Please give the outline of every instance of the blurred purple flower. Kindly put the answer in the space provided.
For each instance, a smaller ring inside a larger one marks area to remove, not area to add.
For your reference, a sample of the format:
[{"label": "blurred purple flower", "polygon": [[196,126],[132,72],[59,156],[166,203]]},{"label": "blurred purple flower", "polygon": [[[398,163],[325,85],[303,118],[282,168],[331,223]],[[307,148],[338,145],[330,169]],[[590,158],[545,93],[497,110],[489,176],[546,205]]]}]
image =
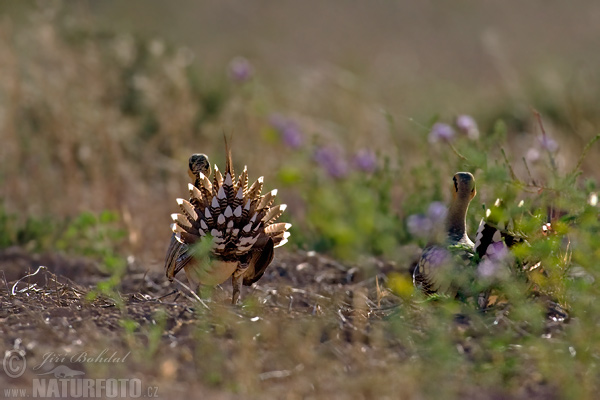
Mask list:
[{"label": "blurred purple flower", "polygon": [[245,58],[241,57],[234,57],[229,64],[229,74],[231,79],[236,82],[242,83],[248,80],[252,77],[254,70],[252,66],[249,61]]},{"label": "blurred purple flower", "polygon": [[346,176],[348,172],[348,164],[344,158],[341,150],[337,147],[330,146],[328,147],[322,147],[317,149],[314,154],[314,159],[321,167],[325,169],[330,176],[334,178],[342,178]]},{"label": "blurred purple flower", "polygon": [[479,138],[479,132],[477,124],[475,120],[471,116],[467,115],[459,115],[456,120],[456,125],[459,131],[466,135],[470,140],[475,140]]},{"label": "blurred purple flower", "polygon": [[416,214],[410,215],[407,219],[407,227],[410,234],[417,237],[426,238],[430,236],[433,226],[433,224],[430,218],[422,214]]},{"label": "blurred purple flower", "polygon": [[376,155],[373,150],[367,149],[359,149],[354,156],[354,164],[357,169],[364,172],[369,173],[374,172],[377,168],[377,159]]},{"label": "blurred purple flower", "polygon": [[427,213],[428,218],[431,220],[433,225],[439,225],[444,222],[447,214],[447,207],[443,203],[439,202],[432,202],[429,206]]},{"label": "blurred purple flower", "polygon": [[480,278],[492,278],[498,275],[501,267],[501,263],[487,258],[480,262],[477,268],[477,273]]},{"label": "blurred purple flower", "polygon": [[453,128],[449,125],[445,123],[437,123],[433,125],[433,126],[429,135],[429,143],[435,143],[439,141],[450,141],[454,138],[455,132]]},{"label": "blurred purple flower", "polygon": [[509,254],[509,250],[504,242],[498,241],[490,244],[486,250],[486,254],[491,260],[498,261],[502,261],[507,258]]},{"label": "blurred purple flower", "polygon": [[483,260],[479,264],[477,268],[477,274],[482,278],[498,278],[507,272],[506,263],[507,259],[510,257],[510,253],[505,243],[503,242],[494,242],[488,246]]},{"label": "blurred purple flower", "polygon": [[537,137],[541,146],[541,147],[551,153],[555,153],[558,149],[558,144],[555,140],[551,138],[546,135],[541,135]]},{"label": "blurred purple flower", "polygon": [[304,137],[302,132],[297,124],[293,121],[285,117],[280,114],[272,114],[269,119],[271,125],[280,135],[284,143],[289,147],[293,149],[296,149],[303,145]]},{"label": "blurred purple flower", "polygon": [[447,265],[451,260],[451,253],[447,249],[442,247],[437,246],[432,248],[428,253],[427,257],[430,264],[435,267],[443,266],[445,264]]}]

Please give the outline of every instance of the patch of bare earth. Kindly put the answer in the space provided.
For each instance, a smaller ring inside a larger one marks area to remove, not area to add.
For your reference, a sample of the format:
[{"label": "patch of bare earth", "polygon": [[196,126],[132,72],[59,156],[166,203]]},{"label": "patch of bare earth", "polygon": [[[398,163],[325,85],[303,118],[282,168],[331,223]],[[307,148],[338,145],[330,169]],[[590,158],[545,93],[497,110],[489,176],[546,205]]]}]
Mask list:
[{"label": "patch of bare earth", "polygon": [[[91,298],[89,293],[97,283],[107,279],[91,261],[54,255],[30,255],[17,247],[0,251],[0,332],[5,350],[24,350],[27,366],[23,375],[14,379],[0,373],[1,388],[26,388],[30,396],[33,380],[61,365],[84,373],[85,378],[140,379],[144,397],[183,398],[198,394],[203,398],[300,398],[304,397],[367,398],[401,395],[407,398],[418,398],[423,385],[414,381],[411,370],[411,343],[405,343],[388,328],[391,323],[401,323],[418,330],[419,320],[392,321],[394,312],[400,307],[416,307],[388,292],[383,285],[392,266],[372,258],[366,268],[353,268],[326,257],[307,252],[280,253],[259,282],[243,292],[243,306],[230,306],[231,286],[227,282],[201,301],[185,289],[167,281],[163,274],[132,266],[117,288],[120,301],[101,295]],[[499,389],[481,390],[477,387],[456,387],[469,398],[552,398],[552,389],[533,375],[523,380],[523,390],[506,393]],[[468,338],[469,323],[458,321],[456,341],[464,344],[463,348],[476,353],[478,347]]]}]

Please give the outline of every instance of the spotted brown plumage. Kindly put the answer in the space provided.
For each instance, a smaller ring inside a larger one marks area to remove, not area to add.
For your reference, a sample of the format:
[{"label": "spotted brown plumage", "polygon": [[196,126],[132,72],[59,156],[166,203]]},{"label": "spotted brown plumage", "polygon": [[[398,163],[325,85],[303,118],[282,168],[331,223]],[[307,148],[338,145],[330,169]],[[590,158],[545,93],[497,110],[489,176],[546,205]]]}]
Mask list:
[{"label": "spotted brown plumage", "polygon": [[473,255],[474,244],[469,238],[466,232],[466,215],[469,204],[476,194],[474,175],[467,172],[457,172],[453,178],[452,198],[446,219],[446,237],[444,245],[430,244],[426,246],[413,273],[414,286],[429,295],[436,293],[455,295],[460,284],[462,270],[466,267]]},{"label": "spotted brown plumage", "polygon": [[[206,172],[210,173],[209,161],[195,155],[190,158],[190,175],[195,183],[189,185],[190,200],[176,199],[182,213],[172,214],[173,223],[171,227],[174,233],[167,255],[165,266],[167,278],[172,279],[182,268],[193,286],[200,284],[213,285],[219,284],[232,277],[233,290],[232,303],[236,303],[240,294],[242,284],[248,286],[260,279],[273,258],[274,248],[284,245],[288,241],[290,224],[276,222],[286,208],[285,204],[274,206],[277,189],[262,195],[263,181],[262,176],[249,186],[247,167],[237,178],[233,168],[230,151],[226,141],[226,165],[224,174],[214,165],[214,176],[211,182]],[[209,260],[197,260],[189,247],[201,241],[208,241]]]}]

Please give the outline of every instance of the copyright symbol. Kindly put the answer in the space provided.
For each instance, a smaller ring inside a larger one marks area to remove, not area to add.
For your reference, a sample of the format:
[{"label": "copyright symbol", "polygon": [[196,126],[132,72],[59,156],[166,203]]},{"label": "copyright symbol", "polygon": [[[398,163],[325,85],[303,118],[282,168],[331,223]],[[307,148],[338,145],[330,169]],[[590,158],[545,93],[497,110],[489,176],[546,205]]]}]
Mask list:
[{"label": "copyright symbol", "polygon": [[5,351],[5,355],[3,361],[3,367],[6,374],[11,378],[17,378],[21,376],[25,372],[26,366],[25,350],[12,349]]}]

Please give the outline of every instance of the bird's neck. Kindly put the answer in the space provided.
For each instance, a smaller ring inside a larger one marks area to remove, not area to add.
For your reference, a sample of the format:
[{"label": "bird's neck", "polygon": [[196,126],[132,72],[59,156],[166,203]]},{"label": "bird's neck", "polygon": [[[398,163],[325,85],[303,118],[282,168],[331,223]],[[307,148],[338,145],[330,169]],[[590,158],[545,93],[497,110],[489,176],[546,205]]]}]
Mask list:
[{"label": "bird's neck", "polygon": [[448,240],[452,243],[457,243],[469,239],[466,235],[466,214],[469,204],[469,199],[455,198],[449,208],[446,222],[446,226],[448,234]]}]

